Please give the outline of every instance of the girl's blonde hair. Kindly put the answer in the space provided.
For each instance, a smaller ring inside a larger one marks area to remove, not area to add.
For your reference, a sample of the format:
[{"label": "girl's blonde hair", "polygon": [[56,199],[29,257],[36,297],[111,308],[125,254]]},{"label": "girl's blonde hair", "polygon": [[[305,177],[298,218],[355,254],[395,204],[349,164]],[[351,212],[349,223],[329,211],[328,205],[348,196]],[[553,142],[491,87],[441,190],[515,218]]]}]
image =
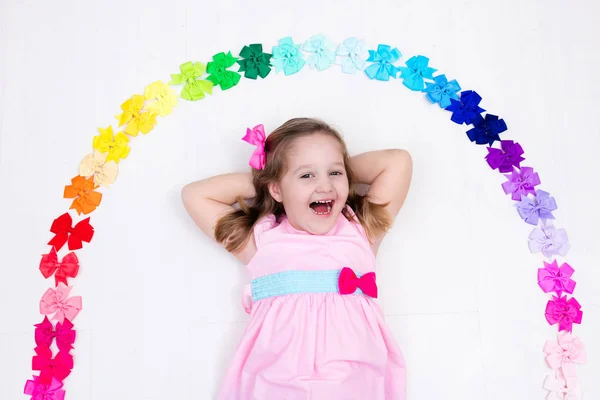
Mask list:
[{"label": "girl's blonde hair", "polygon": [[[391,225],[391,217],[384,208],[386,204],[376,204],[371,202],[364,196],[359,195],[352,186],[355,182],[353,173],[350,167],[350,158],[344,141],[340,133],[321,120],[310,118],[294,118],[286,122],[267,136],[265,144],[266,161],[264,169],[260,170],[252,169],[253,183],[256,195],[248,206],[243,198],[237,199],[241,209],[232,211],[219,219],[215,227],[215,237],[218,243],[224,243],[227,250],[234,253],[242,250],[251,236],[255,223],[266,215],[273,214],[278,217],[284,213],[283,205],[274,200],[269,191],[269,184],[280,181],[286,171],[286,155],[297,138],[319,133],[330,136],[339,142],[342,149],[342,153],[350,190],[346,203],[354,210],[359,223],[363,226],[370,240],[389,229]],[[352,220],[352,215],[344,208],[342,212],[347,219]]]}]

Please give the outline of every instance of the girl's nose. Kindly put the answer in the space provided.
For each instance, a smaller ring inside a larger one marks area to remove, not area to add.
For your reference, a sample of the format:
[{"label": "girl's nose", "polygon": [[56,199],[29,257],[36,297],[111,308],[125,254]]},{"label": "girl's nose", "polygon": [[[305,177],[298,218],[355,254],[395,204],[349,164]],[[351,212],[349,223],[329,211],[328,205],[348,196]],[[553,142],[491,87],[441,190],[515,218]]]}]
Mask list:
[{"label": "girl's nose", "polygon": [[330,180],[328,179],[323,179],[321,180],[320,180],[317,186],[317,191],[320,192],[326,193],[331,191],[333,190],[333,186]]}]

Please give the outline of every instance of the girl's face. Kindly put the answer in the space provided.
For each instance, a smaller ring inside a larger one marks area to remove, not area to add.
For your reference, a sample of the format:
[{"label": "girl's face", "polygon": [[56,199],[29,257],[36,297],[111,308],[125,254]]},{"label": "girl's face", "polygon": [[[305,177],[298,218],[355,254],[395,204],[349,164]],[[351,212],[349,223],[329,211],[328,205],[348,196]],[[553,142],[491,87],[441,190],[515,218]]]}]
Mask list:
[{"label": "girl's face", "polygon": [[287,158],[287,171],[279,183],[270,185],[269,190],[275,200],[282,203],[289,221],[295,229],[302,230],[312,234],[325,234],[332,229],[345,205],[349,191],[349,183],[345,168],[341,145],[337,140],[325,134],[315,133],[295,140]]}]

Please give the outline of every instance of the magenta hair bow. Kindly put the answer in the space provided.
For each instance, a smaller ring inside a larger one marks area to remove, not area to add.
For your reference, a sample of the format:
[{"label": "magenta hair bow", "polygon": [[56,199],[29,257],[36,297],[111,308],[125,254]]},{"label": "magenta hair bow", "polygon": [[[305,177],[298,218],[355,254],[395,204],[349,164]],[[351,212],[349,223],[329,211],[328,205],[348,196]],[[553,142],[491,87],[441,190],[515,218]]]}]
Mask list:
[{"label": "magenta hair bow", "polygon": [[73,325],[68,319],[64,319],[64,323],[62,325],[59,321],[56,326],[56,330],[55,331],[52,324],[46,315],[43,322],[35,325],[35,341],[38,346],[50,346],[54,338],[56,338],[57,347],[61,350],[69,351],[73,348],[72,345],[75,341],[76,333],[73,329]]},{"label": "magenta hair bow", "polygon": [[555,260],[551,263],[544,262],[544,268],[538,268],[538,283],[539,285],[545,293],[556,292],[559,297],[563,291],[567,293],[572,294],[575,288],[576,282],[570,278],[574,272],[574,270],[569,264],[563,263],[559,268],[557,261]]},{"label": "magenta hair bow", "polygon": [[266,162],[265,145],[266,137],[263,124],[260,124],[251,129],[247,128],[246,135],[241,139],[252,145],[255,145],[256,147],[250,159],[249,164],[251,167],[257,170],[263,170]]},{"label": "magenta hair bow", "polygon": [[62,388],[64,384],[55,378],[53,376],[49,384],[40,383],[39,376],[33,375],[33,380],[27,380],[24,390],[24,394],[31,395],[31,400],[64,400],[65,396],[65,392]]},{"label": "magenta hair bow", "polygon": [[45,346],[39,346],[34,349],[37,355],[32,357],[32,369],[40,372],[39,381],[40,383],[49,384],[52,382],[52,377],[62,381],[70,374],[74,364],[72,355],[63,351],[59,351],[54,359],[52,357],[52,353],[49,347]]},{"label": "magenta hair bow", "polygon": [[62,323],[66,317],[70,322],[75,318],[82,307],[82,301],[81,296],[68,297],[72,287],[68,287],[61,283],[60,282],[56,289],[50,288],[45,292],[40,302],[40,313],[46,315],[54,314],[52,320],[57,320]]},{"label": "magenta hair bow", "polygon": [[363,293],[376,299],[378,295],[378,289],[376,283],[376,277],[374,272],[372,272],[362,275],[359,279],[352,269],[344,267],[340,274],[338,282],[340,294],[353,294],[359,287]]},{"label": "magenta hair bow", "polygon": [[563,331],[558,333],[558,341],[552,341],[548,340],[545,344],[543,351],[546,355],[546,360],[549,367],[555,370],[562,367],[563,376],[568,377],[574,377],[576,376],[574,364],[584,364],[587,360],[585,348],[583,344],[579,338],[573,336],[568,332]]},{"label": "magenta hair bow", "polygon": [[547,321],[551,325],[558,323],[559,331],[572,331],[572,323],[580,324],[582,320],[582,313],[580,305],[574,297],[570,298],[567,302],[567,296],[557,297],[552,295],[552,300],[549,300],[547,304],[545,313]]}]

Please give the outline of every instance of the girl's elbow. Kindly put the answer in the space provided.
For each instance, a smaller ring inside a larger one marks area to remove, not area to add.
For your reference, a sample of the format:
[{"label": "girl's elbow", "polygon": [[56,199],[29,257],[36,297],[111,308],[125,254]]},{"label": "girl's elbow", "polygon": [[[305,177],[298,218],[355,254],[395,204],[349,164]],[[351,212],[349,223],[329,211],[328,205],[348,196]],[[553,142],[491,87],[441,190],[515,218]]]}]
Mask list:
[{"label": "girl's elbow", "polygon": [[181,195],[181,199],[184,205],[191,204],[201,196],[199,188],[197,183],[190,183],[182,187],[180,195]]},{"label": "girl's elbow", "polygon": [[390,161],[393,165],[398,166],[405,168],[408,166],[412,166],[412,159],[411,155],[408,150],[402,149],[390,149]]}]

